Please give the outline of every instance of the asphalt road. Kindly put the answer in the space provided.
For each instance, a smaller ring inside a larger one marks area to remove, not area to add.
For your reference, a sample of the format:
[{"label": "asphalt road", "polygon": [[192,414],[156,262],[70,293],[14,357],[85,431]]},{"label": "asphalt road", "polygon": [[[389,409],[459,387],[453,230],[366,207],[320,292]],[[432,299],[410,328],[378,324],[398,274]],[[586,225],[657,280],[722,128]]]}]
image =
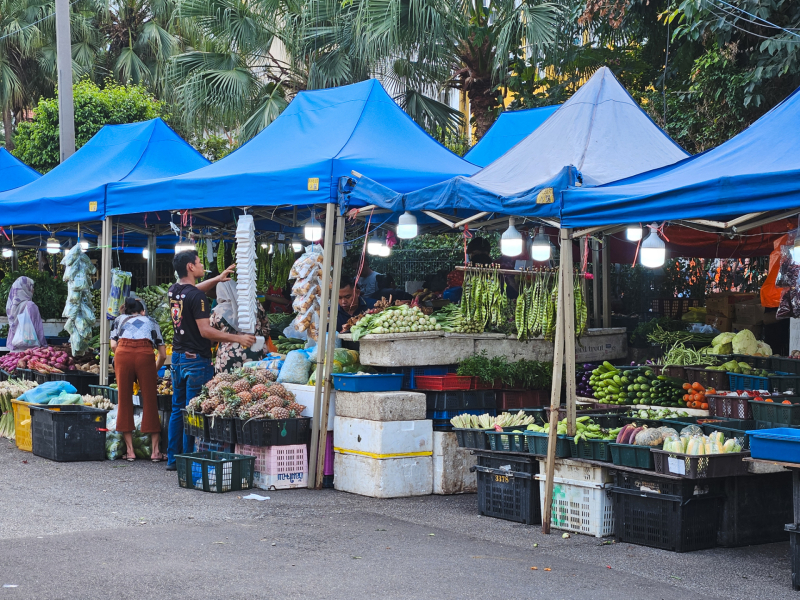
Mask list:
[{"label": "asphalt road", "polygon": [[152,598],[281,598],[486,599],[545,598],[549,600],[633,598],[642,600],[690,597],[700,599],[778,599],[799,597],[790,587],[789,543],[679,554],[582,536],[543,535],[539,528],[478,516],[476,495],[378,500],[327,490],[254,491],[271,499],[261,502],[243,499],[241,493],[211,494],[178,488],[175,473],[166,473],[162,463],[54,463],[23,453],[3,440],[0,446],[0,599],[113,598],[144,600]]}]

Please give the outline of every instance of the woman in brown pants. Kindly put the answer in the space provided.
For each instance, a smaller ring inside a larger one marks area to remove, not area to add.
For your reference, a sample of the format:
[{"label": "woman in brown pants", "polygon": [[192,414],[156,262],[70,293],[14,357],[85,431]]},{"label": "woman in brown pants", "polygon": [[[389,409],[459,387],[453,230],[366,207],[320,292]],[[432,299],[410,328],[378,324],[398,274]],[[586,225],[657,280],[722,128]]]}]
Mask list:
[{"label": "woman in brown pants", "polygon": [[[145,315],[142,303],[135,298],[127,298],[125,304],[125,314],[117,318],[111,336],[111,346],[115,351],[114,365],[118,386],[118,411],[115,430],[122,433],[127,447],[127,453],[124,458],[129,461],[135,460],[132,436],[134,430],[133,405],[132,394],[134,381],[138,381],[140,388],[140,397],[143,407],[143,416],[140,429],[143,434],[151,434],[152,453],[150,458],[155,463],[166,459],[159,449],[161,427],[158,415],[157,398],[157,373],[166,360],[166,349],[159,326],[153,319]],[[154,348],[158,350],[158,358],[154,360]]]}]

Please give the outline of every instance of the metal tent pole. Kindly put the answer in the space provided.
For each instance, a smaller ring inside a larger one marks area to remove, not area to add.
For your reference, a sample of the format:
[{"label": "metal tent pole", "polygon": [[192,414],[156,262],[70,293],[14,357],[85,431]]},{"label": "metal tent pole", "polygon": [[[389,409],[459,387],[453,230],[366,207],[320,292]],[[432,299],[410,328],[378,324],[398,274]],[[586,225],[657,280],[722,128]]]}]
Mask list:
[{"label": "metal tent pole", "polygon": [[311,469],[311,465],[316,465],[319,449],[318,445],[319,441],[322,389],[324,374],[324,366],[325,354],[319,351],[319,345],[324,344],[329,317],[330,281],[333,246],[334,225],[336,205],[329,202],[326,206],[326,219],[325,223],[322,274],[322,287],[320,307],[320,314],[317,343],[316,379],[315,383],[311,443],[309,455],[309,468],[308,489],[315,489],[316,479],[316,471]]},{"label": "metal tent pole", "polygon": [[611,328],[610,286],[610,253],[609,244],[610,238],[606,236],[603,237],[602,254],[602,285],[603,307],[603,328]]},{"label": "metal tent pole", "polygon": [[100,269],[101,291],[100,330],[100,385],[108,385],[109,377],[109,353],[110,323],[106,317],[106,313],[110,288],[112,255],[111,251],[112,233],[112,217],[108,217],[103,221],[101,237],[102,241]]},{"label": "metal tent pole", "polygon": [[70,0],[56,0],[55,4],[56,22],[56,52],[58,97],[60,162],[66,161],[75,151],[75,139],[72,60],[71,45],[70,16]]},{"label": "metal tent pole", "polygon": [[[332,315],[338,315],[338,298],[343,256],[343,245],[345,233],[345,216],[337,215],[336,241],[333,260],[333,278],[331,288],[331,315],[329,319],[328,332],[326,343],[326,362],[324,368],[325,377],[324,382],[324,390],[320,420],[318,452],[316,468],[316,488],[321,489],[324,473],[324,462],[327,445],[327,424],[329,419],[330,403],[330,397],[332,390],[332,371],[334,359],[335,341],[337,330],[337,318]],[[309,472],[311,469],[311,464],[309,464]]]},{"label": "metal tent pole", "polygon": [[601,312],[600,305],[600,276],[599,272],[600,264],[600,253],[597,239],[591,238],[592,260],[592,276],[593,274],[592,285],[593,313],[593,325],[596,329],[601,326],[600,316]]},{"label": "metal tent pole", "polygon": [[147,286],[156,286],[156,254],[157,250],[155,233],[148,235],[147,244],[148,253],[146,278]]}]

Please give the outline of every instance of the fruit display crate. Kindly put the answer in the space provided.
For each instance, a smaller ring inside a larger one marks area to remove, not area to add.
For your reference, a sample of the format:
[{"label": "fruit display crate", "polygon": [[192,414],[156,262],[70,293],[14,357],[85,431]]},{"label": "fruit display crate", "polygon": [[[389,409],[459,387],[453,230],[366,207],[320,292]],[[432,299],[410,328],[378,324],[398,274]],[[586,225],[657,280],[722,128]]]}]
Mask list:
[{"label": "fruit display crate", "polygon": [[113,388],[109,386],[95,385],[89,385],[89,395],[101,396],[106,399],[113,404],[118,404],[118,392],[117,388]]},{"label": "fruit display crate", "polygon": [[4,370],[0,369],[0,381],[6,381],[11,377],[10,373]]},{"label": "fruit display crate", "polygon": [[449,410],[443,411],[439,410],[431,411],[426,411],[426,419],[430,419],[433,421],[432,426],[435,431],[448,432],[454,430],[451,420],[453,417],[464,414],[479,416],[483,414],[488,414],[493,417],[498,413],[493,409],[481,409],[477,410]]},{"label": "fruit display crate", "polygon": [[[779,385],[787,386],[791,384],[791,389],[795,389],[796,384],[800,382],[800,377],[784,372],[776,372],[774,376],[769,376],[765,377],[759,376],[739,374],[728,372],[730,390],[765,390],[772,391],[778,389]],[[781,392],[786,390],[777,390]]]},{"label": "fruit display crate", "polygon": [[669,377],[673,377],[684,380],[687,379],[686,370],[685,372],[686,367],[677,365],[667,365],[665,366],[653,366],[653,370],[656,375],[664,375]]},{"label": "fruit display crate", "polygon": [[282,446],[302,444],[309,444],[311,440],[311,418],[301,417],[302,418],[279,419],[251,419],[247,420],[235,419],[238,443],[253,446]]},{"label": "fruit display crate", "polygon": [[333,386],[337,391],[356,392],[367,392],[398,391],[402,389],[403,375],[386,373],[380,374],[365,374],[333,373]]},{"label": "fruit display crate", "polygon": [[750,452],[755,459],[792,463],[800,463],[800,429],[783,427],[773,429],[753,430],[746,432],[750,437]]},{"label": "fruit display crate", "polygon": [[255,457],[222,452],[208,452],[175,455],[179,486],[209,492],[219,493],[249,489],[253,487]]},{"label": "fruit display crate", "polygon": [[453,365],[418,367],[376,367],[376,370],[381,373],[398,373],[403,375],[402,390],[412,390],[416,389],[416,377],[423,375],[445,375],[449,373],[455,373],[459,365],[453,364]]},{"label": "fruit display crate", "polygon": [[[515,427],[505,427],[502,432],[491,430],[486,430],[485,434],[489,443],[490,449],[494,451],[511,452],[527,452],[526,435],[525,431]],[[511,433],[514,431],[519,431],[516,433]]]},{"label": "fruit display crate", "polygon": [[774,356],[769,358],[769,367],[764,367],[774,371],[786,372],[794,375],[800,375],[800,359],[787,357]]},{"label": "fruit display crate", "polygon": [[752,419],[752,414],[749,402],[749,396],[738,396],[706,395],[706,401],[709,406],[709,413],[711,416],[722,417],[730,419],[747,420]]},{"label": "fruit display crate", "polygon": [[465,429],[453,428],[453,431],[456,435],[458,446],[462,448],[467,448],[483,450],[489,450],[489,442],[484,429]]},{"label": "fruit display crate", "polygon": [[474,384],[472,376],[461,376],[453,374],[447,374],[439,376],[419,376],[415,377],[415,385],[417,390],[443,391],[446,390],[471,390]]},{"label": "fruit display crate", "polygon": [[285,489],[306,487],[308,483],[308,467],[307,446],[304,444],[284,446],[272,446],[266,447],[237,444],[236,449],[237,454],[255,457],[254,476],[254,486],[266,490]]},{"label": "fruit display crate", "polygon": [[789,471],[765,474],[730,477],[723,480],[725,499],[720,512],[720,523],[717,541],[720,547],[737,547],[786,541],[788,537],[783,525],[794,520],[793,505],[792,475]]},{"label": "fruit display crate", "polygon": [[755,421],[764,421],[783,426],[791,426],[800,425],[800,404],[782,404],[783,400],[776,398],[771,402],[749,399],[750,408]]},{"label": "fruit display crate", "polygon": [[748,472],[747,465],[742,459],[750,456],[750,452],[728,453],[704,455],[692,455],[651,448],[651,451],[654,455],[654,464],[656,473],[665,474],[690,479],[707,479],[725,477],[745,474]]},{"label": "fruit display crate", "polygon": [[78,394],[85,395],[90,393],[90,385],[99,385],[99,375],[78,370],[71,370],[60,374],[56,373],[48,374],[48,381],[66,381],[71,384],[76,388]]},{"label": "fruit display crate", "polygon": [[[545,432],[526,431],[525,435],[527,439],[527,444],[528,452],[535,455],[546,456],[548,451],[549,441],[549,435]],[[571,456],[571,452],[569,442],[567,435],[556,435],[556,449],[555,454],[556,458],[563,458]]]},{"label": "fruit display crate", "polygon": [[716,390],[725,389],[729,384],[728,372],[700,367],[687,366],[685,369],[685,376],[680,378],[692,383],[697,382],[707,389],[712,388]]},{"label": "fruit display crate", "polygon": [[746,432],[749,430],[762,428],[757,421],[751,420],[726,420],[718,422],[708,422],[701,425],[704,434],[709,435],[715,431],[721,431],[726,439],[736,439],[741,446],[743,451],[749,450],[749,436]]},{"label": "fruit display crate", "polygon": [[205,440],[210,440],[209,435],[209,427],[208,418],[203,413],[189,413],[186,409],[182,409],[184,426],[184,434],[191,437],[191,436]]},{"label": "fruit display crate", "polygon": [[31,427],[32,451],[34,455],[60,462],[106,460],[105,442],[106,438],[106,415],[108,411],[80,405],[62,405],[58,412],[43,406],[31,405]]},{"label": "fruit display crate", "polygon": [[597,425],[604,429],[614,429],[622,426],[622,416],[616,413],[610,414],[593,414],[582,414],[579,416],[588,416]]},{"label": "fruit display crate", "polygon": [[654,470],[654,465],[653,455],[650,451],[650,447],[646,446],[638,446],[630,444],[621,444],[609,443],[612,461],[614,465],[631,467],[646,470]]},{"label": "fruit display crate", "polygon": [[471,391],[428,391],[424,392],[426,396],[426,406],[428,411],[459,410],[481,410],[488,409],[495,410],[497,407],[497,395],[500,393],[493,390],[475,390]]},{"label": "fruit display crate", "polygon": [[698,486],[694,481],[653,477],[649,480],[642,475],[624,472],[615,472],[615,483],[610,489],[612,495],[616,537],[617,541],[678,552],[686,552],[716,547],[719,528],[719,511],[724,498],[724,493],[719,480]]},{"label": "fruit display crate", "polygon": [[54,411],[60,411],[61,406],[53,406],[38,404],[32,404],[16,399],[11,401],[14,413],[15,435],[15,442],[18,449],[25,451],[32,452],[32,446],[31,423],[32,421],[30,407],[37,407],[45,408]]},{"label": "fruit display crate", "polygon": [[612,459],[608,440],[592,439],[582,439],[575,443],[574,438],[568,437],[570,452],[572,458],[610,462]]},{"label": "fruit display crate", "polygon": [[541,506],[539,496],[539,490],[534,478],[539,469],[539,463],[532,457],[498,454],[487,452],[476,451],[477,464],[469,469],[477,474],[478,504],[479,514],[527,524],[541,524]]},{"label": "fruit display crate", "polygon": [[[614,517],[611,500],[608,494],[609,484],[600,482],[561,478],[554,475],[551,517],[551,527],[558,529],[598,537],[606,537],[614,534]],[[544,510],[544,500],[546,496],[546,478],[544,474],[540,474],[535,477],[539,482],[539,490],[542,513]]]},{"label": "fruit display crate", "polygon": [[217,416],[207,416],[206,421],[208,425],[208,436],[211,441],[233,444],[237,444],[237,429],[235,420],[232,418],[225,418]]}]

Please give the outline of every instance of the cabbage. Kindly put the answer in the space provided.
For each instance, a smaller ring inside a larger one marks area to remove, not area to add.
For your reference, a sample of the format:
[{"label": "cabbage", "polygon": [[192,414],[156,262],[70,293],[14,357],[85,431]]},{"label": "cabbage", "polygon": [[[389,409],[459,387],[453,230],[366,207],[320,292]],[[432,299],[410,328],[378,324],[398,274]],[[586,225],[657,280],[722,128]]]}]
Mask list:
[{"label": "cabbage", "polygon": [[734,354],[741,354],[752,355],[758,353],[758,343],[753,334],[750,330],[746,329],[739,332],[733,337],[732,345]]},{"label": "cabbage", "polygon": [[716,346],[731,343],[736,335],[727,331],[726,333],[722,333],[715,337],[712,341],[712,346]]},{"label": "cabbage", "polygon": [[729,342],[718,345],[714,345],[709,352],[709,354],[723,355],[727,355],[733,353],[732,344]]},{"label": "cabbage", "polygon": [[764,356],[772,356],[772,350],[770,346],[764,342],[758,340],[757,345],[758,349],[758,353]]}]

